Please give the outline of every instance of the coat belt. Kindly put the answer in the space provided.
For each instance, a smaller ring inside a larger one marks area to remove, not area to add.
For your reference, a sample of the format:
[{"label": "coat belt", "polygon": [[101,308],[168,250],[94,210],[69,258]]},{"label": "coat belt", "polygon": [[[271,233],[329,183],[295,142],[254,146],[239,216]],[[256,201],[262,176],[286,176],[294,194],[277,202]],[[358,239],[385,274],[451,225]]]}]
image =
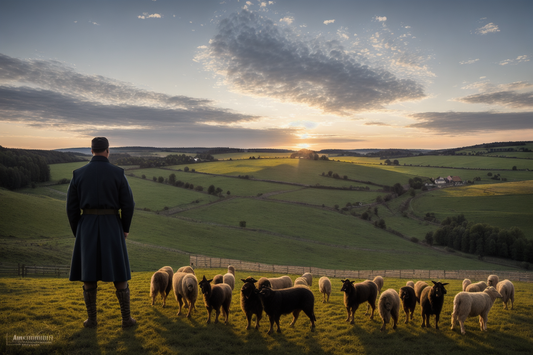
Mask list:
[{"label": "coat belt", "polygon": [[119,210],[115,209],[83,209],[83,214],[102,215],[114,215],[119,214]]}]

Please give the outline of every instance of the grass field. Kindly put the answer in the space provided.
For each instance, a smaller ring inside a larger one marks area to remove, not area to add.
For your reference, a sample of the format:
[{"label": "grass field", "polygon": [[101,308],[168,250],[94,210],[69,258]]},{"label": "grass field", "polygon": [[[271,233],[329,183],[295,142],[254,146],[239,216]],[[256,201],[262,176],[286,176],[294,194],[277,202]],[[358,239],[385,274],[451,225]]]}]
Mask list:
[{"label": "grass field", "polygon": [[[331,278],[333,289],[329,303],[321,303],[322,297],[318,290],[318,277],[314,278],[311,289],[315,297],[314,311],[317,319],[315,331],[311,332],[309,319],[302,313],[293,328],[288,327],[291,315],[281,316],[282,333],[266,334],[269,325],[268,316],[264,313],[258,330],[246,330],[246,319],[239,306],[241,280],[250,274],[237,271],[235,288],[230,309],[229,324],[206,324],[207,314],[200,296],[191,318],[176,315],[177,303],[171,290],[166,308],[162,308],[159,299],[155,306],[150,306],[149,285],[152,272],[134,272],[130,283],[132,316],[139,322],[136,327],[124,330],[120,329],[120,313],[113,286],[107,283],[100,283],[98,293],[98,328],[84,329],[82,323],[86,316],[80,282],[70,282],[63,278],[0,278],[0,293],[2,300],[0,304],[0,334],[7,339],[12,339],[14,335],[23,336],[41,335],[54,337],[51,344],[29,347],[8,346],[6,341],[1,341],[0,352],[4,354],[113,354],[118,353],[153,354],[305,354],[344,354],[349,353],[382,354],[531,354],[533,329],[530,325],[533,320],[533,284],[514,282],[516,290],[515,306],[513,310],[504,310],[501,302],[496,301],[489,315],[488,332],[480,331],[477,317],[465,321],[466,335],[461,335],[459,329],[450,330],[453,297],[461,290],[461,280],[441,280],[449,283],[439,324],[440,330],[435,329],[435,318],[431,317],[431,328],[421,328],[420,308],[417,304],[413,321],[404,325],[405,315],[401,311],[397,329],[393,330],[390,323],[384,332],[379,332],[382,322],[377,310],[372,321],[365,315],[366,305],[361,305],[355,315],[355,324],[351,325],[345,322],[346,315],[340,279]],[[406,279],[385,279],[383,290],[390,288],[397,290],[405,285]],[[226,272],[221,269],[196,270],[197,278],[209,277]],[[253,274],[255,278],[279,275]],[[293,280],[300,275],[290,275]]]}]

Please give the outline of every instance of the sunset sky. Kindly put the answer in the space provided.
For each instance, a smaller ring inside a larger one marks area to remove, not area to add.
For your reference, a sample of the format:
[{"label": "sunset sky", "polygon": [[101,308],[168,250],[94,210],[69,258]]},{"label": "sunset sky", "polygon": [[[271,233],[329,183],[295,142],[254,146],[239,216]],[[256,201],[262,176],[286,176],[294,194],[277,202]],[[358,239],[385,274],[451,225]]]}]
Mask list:
[{"label": "sunset sky", "polygon": [[2,0],[0,4],[0,145],[10,148],[56,149],[89,146],[93,136],[107,136],[113,146],[281,148],[340,149],[391,148],[437,149],[500,141],[533,140],[533,0],[360,1],[356,0],[199,1],[141,0],[42,1]]}]

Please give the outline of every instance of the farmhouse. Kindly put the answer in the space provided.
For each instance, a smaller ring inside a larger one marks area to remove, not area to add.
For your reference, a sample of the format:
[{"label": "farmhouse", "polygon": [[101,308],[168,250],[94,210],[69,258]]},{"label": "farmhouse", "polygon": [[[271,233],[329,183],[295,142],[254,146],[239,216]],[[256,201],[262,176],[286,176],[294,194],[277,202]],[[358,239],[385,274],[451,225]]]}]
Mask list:
[{"label": "farmhouse", "polygon": [[449,184],[453,184],[454,186],[458,185],[462,185],[463,183],[462,179],[460,177],[456,176],[448,176],[447,179]]},{"label": "farmhouse", "polygon": [[439,176],[438,178],[434,179],[434,183],[437,185],[445,185],[447,183],[446,179]]}]

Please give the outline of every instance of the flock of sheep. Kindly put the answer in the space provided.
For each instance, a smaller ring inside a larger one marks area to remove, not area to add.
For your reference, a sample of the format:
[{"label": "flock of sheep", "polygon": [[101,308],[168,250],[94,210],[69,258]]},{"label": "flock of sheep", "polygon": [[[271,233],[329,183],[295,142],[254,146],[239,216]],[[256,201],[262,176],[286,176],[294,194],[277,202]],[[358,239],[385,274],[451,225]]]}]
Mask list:
[{"label": "flock of sheep", "polygon": [[[377,276],[372,280],[368,280],[358,283],[348,280],[341,280],[344,294],[344,303],[347,313],[346,321],[353,324],[355,312],[361,304],[368,302],[366,314],[370,311],[370,319],[373,319],[377,299],[379,314],[383,321],[381,331],[385,330],[388,323],[393,319],[393,329],[397,328],[401,306],[405,313],[405,323],[413,319],[416,303],[420,304],[422,319],[422,327],[430,327],[430,316],[435,315],[435,328],[439,329],[438,323],[444,300],[446,283],[432,281],[432,286],[423,281],[408,281],[399,293],[394,289],[390,288],[380,293],[384,283],[383,277]],[[272,334],[275,323],[279,334],[281,331],[279,322],[281,315],[292,313],[293,319],[290,326],[294,325],[301,311],[311,320],[311,330],[315,329],[314,296],[310,288],[314,279],[310,273],[305,273],[294,281],[288,276],[273,278],[261,277],[258,281],[251,277],[241,280],[243,284],[240,294],[240,304],[247,320],[247,329],[251,328],[252,316],[256,316],[255,330],[259,328],[259,323],[264,312],[268,315],[270,323],[268,334]],[[157,295],[161,295],[163,307],[165,307],[168,294],[172,288],[179,306],[178,315],[180,315],[182,307],[188,308],[187,317],[196,309],[196,303],[200,288],[208,314],[207,323],[211,323],[211,314],[214,309],[216,324],[222,309],[225,324],[228,323],[230,306],[235,285],[235,268],[230,265],[226,274],[218,275],[209,280],[204,276],[199,282],[191,266],[183,266],[174,273],[170,266],[166,266],[155,272],[151,278],[150,295],[154,306]],[[498,275],[489,275],[487,282],[472,283],[468,278],[463,281],[463,291],[454,296],[451,330],[459,320],[461,334],[465,334],[464,322],[466,318],[479,316],[480,329],[486,331],[488,314],[497,298],[502,298],[505,309],[513,308],[514,298],[514,285],[508,280],[499,281]],[[319,278],[319,290],[323,297],[323,303],[328,303],[332,288],[331,280],[326,276]]]}]

